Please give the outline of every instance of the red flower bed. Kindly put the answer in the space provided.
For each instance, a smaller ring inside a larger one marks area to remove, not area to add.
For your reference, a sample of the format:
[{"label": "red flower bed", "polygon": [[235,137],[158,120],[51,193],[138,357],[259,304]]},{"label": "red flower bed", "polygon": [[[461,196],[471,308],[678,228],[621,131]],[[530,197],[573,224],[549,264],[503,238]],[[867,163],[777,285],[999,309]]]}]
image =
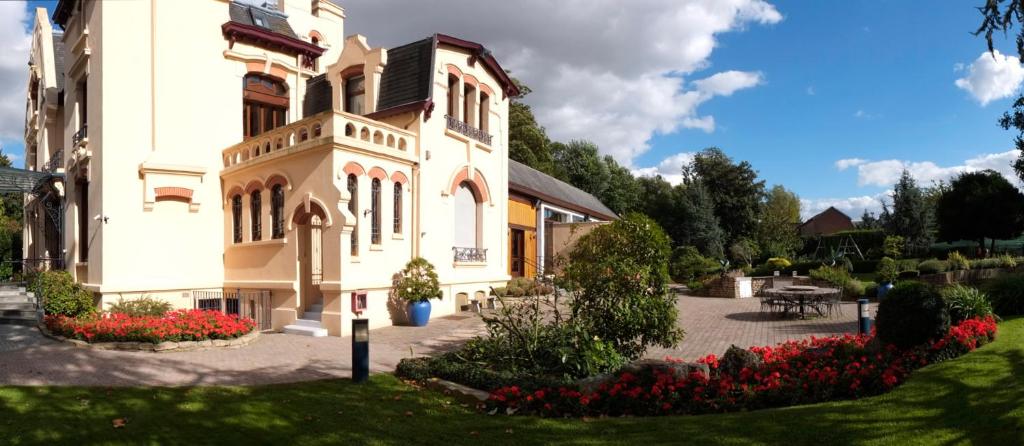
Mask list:
[{"label": "red flower bed", "polygon": [[256,324],[252,319],[229,315],[214,310],[175,310],[160,316],[141,316],[135,317],[118,313],[79,318],[71,318],[61,315],[47,315],[44,319],[44,323],[51,332],[68,338],[83,340],[87,342],[146,342],[157,343],[165,341],[198,341],[210,339],[233,339],[249,333],[255,328]]},{"label": "red flower bed", "polygon": [[490,406],[511,413],[531,413],[546,416],[655,415],[723,412],[785,406],[864,397],[883,393],[902,383],[911,371],[928,364],[961,355],[994,338],[997,330],[994,318],[966,320],[951,328],[947,336],[915,349],[901,350],[892,345],[882,346],[870,335],[821,338],[787,342],[773,347],[754,347],[750,349],[764,361],[756,368],[744,368],[734,375],[721,370],[716,355],[710,355],[697,361],[709,365],[710,375],[697,372],[679,378],[665,369],[639,375],[624,373],[592,392],[582,393],[579,389],[563,387],[528,390],[513,386],[494,390],[488,402]]}]

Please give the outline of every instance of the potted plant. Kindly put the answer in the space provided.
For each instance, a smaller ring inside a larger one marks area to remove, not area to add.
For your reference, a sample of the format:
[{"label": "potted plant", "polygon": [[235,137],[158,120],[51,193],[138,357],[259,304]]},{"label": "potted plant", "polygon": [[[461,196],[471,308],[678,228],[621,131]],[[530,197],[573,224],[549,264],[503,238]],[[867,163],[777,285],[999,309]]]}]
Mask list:
[{"label": "potted plant", "polygon": [[418,257],[409,261],[399,273],[400,277],[395,284],[395,294],[398,298],[407,302],[407,310],[410,321],[413,326],[426,326],[429,320],[431,309],[430,299],[442,297],[438,277],[432,264],[422,257]]},{"label": "potted plant", "polygon": [[878,262],[877,273],[879,284],[877,291],[877,298],[880,300],[885,297],[889,290],[894,287],[894,283],[899,276],[900,273],[899,268],[895,260],[889,257],[884,257]]}]

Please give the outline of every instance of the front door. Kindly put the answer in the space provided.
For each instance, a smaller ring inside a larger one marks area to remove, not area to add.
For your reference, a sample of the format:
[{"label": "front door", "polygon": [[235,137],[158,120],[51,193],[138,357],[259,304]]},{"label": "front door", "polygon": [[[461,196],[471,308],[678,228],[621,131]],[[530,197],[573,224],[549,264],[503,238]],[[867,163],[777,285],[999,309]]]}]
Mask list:
[{"label": "front door", "polygon": [[298,258],[300,278],[300,303],[305,311],[309,311],[311,305],[322,305],[323,299],[320,289],[323,273],[322,232],[322,219],[316,214],[309,216],[308,221],[297,225],[298,241]]},{"label": "front door", "polygon": [[520,229],[510,229],[510,275],[514,277],[523,277],[525,273],[525,264],[524,260],[525,246],[525,232]]}]

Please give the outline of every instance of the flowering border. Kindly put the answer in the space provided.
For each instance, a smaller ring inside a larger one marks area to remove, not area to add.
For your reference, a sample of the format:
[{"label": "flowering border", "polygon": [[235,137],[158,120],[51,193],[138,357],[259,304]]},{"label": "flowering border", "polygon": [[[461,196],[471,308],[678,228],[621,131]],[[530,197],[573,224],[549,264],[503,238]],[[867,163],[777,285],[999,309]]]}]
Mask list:
[{"label": "flowering border", "polygon": [[229,347],[245,345],[257,337],[256,324],[252,319],[229,315],[213,310],[175,310],[160,316],[131,316],[119,313],[105,314],[98,317],[74,318],[58,315],[47,315],[40,326],[41,331],[50,337],[84,347],[109,350],[178,351],[214,347]]},{"label": "flowering border", "polygon": [[514,386],[500,388],[492,392],[487,403],[494,413],[502,409],[506,414],[523,413],[552,417],[692,414],[728,412],[860,398],[884,393],[904,382],[911,372],[926,365],[962,355],[995,338],[997,328],[994,318],[970,319],[952,327],[946,336],[914,349],[901,350],[891,345],[883,345],[872,335],[814,338],[749,349],[763,361],[760,366],[744,367],[737,371],[724,369],[715,355],[709,355],[697,361],[708,365],[710,374],[697,372],[678,377],[669,370],[656,369],[642,374],[623,373],[589,393],[575,387],[524,389]]}]

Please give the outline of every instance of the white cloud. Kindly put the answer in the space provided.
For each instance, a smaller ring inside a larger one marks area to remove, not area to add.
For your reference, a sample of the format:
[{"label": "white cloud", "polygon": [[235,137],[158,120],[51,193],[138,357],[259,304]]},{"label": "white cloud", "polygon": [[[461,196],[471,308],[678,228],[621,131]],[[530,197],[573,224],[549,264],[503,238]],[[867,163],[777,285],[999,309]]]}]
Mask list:
[{"label": "white cloud", "polygon": [[983,106],[994,100],[1010,97],[1017,91],[1024,79],[1024,69],[1016,57],[1002,54],[997,50],[992,53],[984,52],[971,64],[966,67],[967,75],[954,81],[956,86],[967,91]]},{"label": "white cloud", "polygon": [[585,138],[596,142],[603,151],[629,167],[636,156],[647,151],[651,136],[687,128],[714,131],[715,117],[700,114],[697,106],[716,96],[725,96],[760,83],[763,75],[756,71],[724,71],[693,81],[685,78],[698,70],[707,68],[719,34],[740,30],[751,24],[774,24],[782,20],[781,14],[765,0],[640,0],[636,1],[596,0],[485,2],[470,0],[451,0],[441,9],[433,2],[400,2],[396,0],[348,0],[346,4],[346,33],[366,33],[372,45],[391,46],[415,40],[434,32],[442,32],[484,43],[507,69],[535,91],[526,99],[553,139]]},{"label": "white cloud", "polygon": [[941,166],[931,161],[907,161],[894,159],[871,161],[855,158],[838,160],[835,164],[837,169],[841,171],[851,167],[856,167],[858,172],[858,186],[881,186],[886,187],[895,184],[904,169],[908,171],[920,184],[927,185],[933,182],[950,179],[959,173],[989,169],[999,172],[1010,180],[1015,181],[1016,177],[1011,164],[1017,157],[1019,151],[1013,150],[1004,152],[984,154],[967,160],[963,164],[948,166]]},{"label": "white cloud", "polygon": [[857,111],[853,113],[853,117],[860,119],[873,119],[879,117],[880,115],[869,113],[862,109],[858,109]]},{"label": "white cloud", "polygon": [[808,86],[805,91],[807,95],[813,96],[816,95],[816,91],[814,86]]},{"label": "white cloud", "polygon": [[835,162],[836,168],[841,171],[845,170],[851,167],[856,167],[868,161],[860,158],[849,158],[847,159],[842,159]]},{"label": "white cloud", "polygon": [[865,210],[874,213],[876,216],[880,214],[882,208],[880,200],[887,198],[891,193],[887,191],[879,194],[840,198],[808,199],[801,199],[801,217],[805,220],[830,207],[834,207],[839,210],[842,211],[855,220],[859,220]]},{"label": "white cloud", "polygon": [[642,176],[653,177],[659,175],[671,184],[676,185],[682,183],[682,168],[693,160],[695,153],[691,152],[682,152],[668,157],[661,161],[657,166],[633,169],[632,173],[636,176]]},{"label": "white cloud", "polygon": [[25,1],[15,1],[13,2],[0,2],[0,139],[22,140],[24,133],[26,90],[28,71],[27,65],[31,43],[31,34],[25,30],[30,16]]}]

